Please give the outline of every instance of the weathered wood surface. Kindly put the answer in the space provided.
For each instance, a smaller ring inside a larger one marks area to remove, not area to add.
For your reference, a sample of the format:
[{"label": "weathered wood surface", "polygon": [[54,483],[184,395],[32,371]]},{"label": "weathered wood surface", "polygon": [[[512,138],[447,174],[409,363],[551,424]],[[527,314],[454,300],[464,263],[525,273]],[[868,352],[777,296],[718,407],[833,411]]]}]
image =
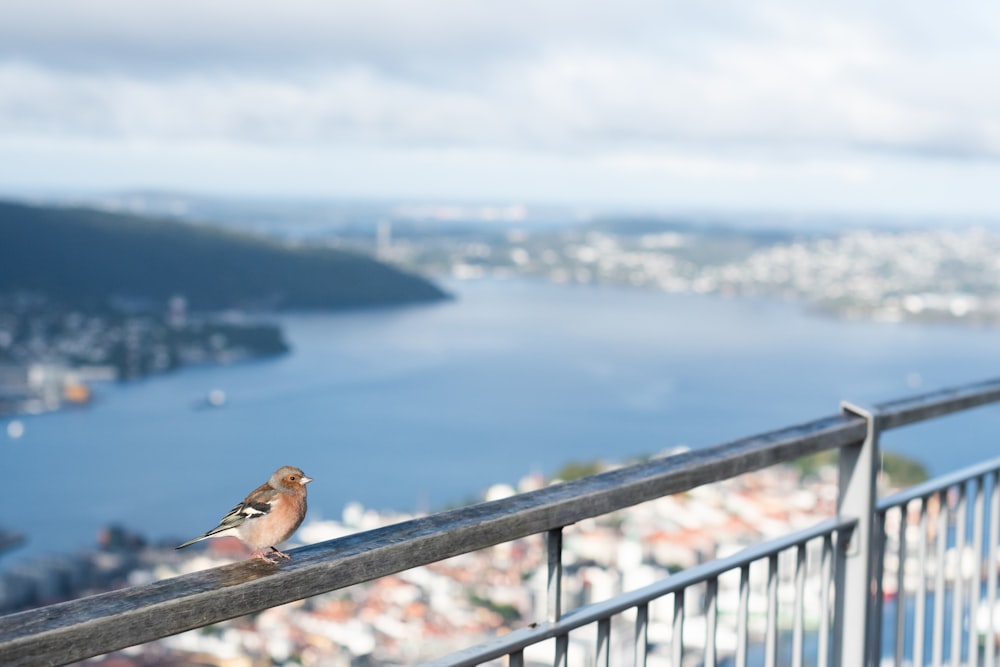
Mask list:
[{"label": "weathered wood surface", "polygon": [[[497,501],[462,508],[292,550],[292,560],[276,566],[247,561],[153,583],[0,617],[0,663],[7,666],[64,664],[345,587],[490,546],[554,529],[653,499],[819,452],[861,442],[868,431],[864,418],[841,414],[753,437],[638,464]],[[937,416],[945,405],[949,412],[1000,399],[999,381],[964,391],[943,392],[914,401],[878,406],[884,428],[918,421],[921,413]],[[893,423],[897,412],[906,418]]]},{"label": "weathered wood surface", "polygon": [[874,410],[881,416],[881,429],[890,429],[936,418],[1000,401],[1000,379],[996,379],[932,392],[876,405]]}]

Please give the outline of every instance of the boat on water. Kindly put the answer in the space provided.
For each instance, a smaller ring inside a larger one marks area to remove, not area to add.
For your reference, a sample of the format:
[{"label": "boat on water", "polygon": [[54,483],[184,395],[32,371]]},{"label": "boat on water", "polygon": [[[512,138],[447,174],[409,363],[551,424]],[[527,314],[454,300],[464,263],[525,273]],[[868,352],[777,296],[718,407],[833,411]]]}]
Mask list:
[{"label": "boat on water", "polygon": [[196,409],[207,409],[220,408],[226,405],[227,400],[227,396],[225,391],[219,388],[215,388],[208,392],[205,396],[200,398],[195,401],[193,407]]}]

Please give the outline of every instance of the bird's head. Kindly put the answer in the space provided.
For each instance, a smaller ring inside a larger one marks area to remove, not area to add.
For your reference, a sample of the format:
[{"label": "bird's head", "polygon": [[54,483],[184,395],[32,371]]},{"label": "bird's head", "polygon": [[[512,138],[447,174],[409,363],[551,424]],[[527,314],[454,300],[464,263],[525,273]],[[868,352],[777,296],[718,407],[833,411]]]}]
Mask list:
[{"label": "bird's head", "polygon": [[290,490],[300,490],[304,492],[305,485],[314,480],[304,474],[301,469],[293,466],[283,466],[274,472],[269,482],[272,487],[277,488],[284,488]]}]

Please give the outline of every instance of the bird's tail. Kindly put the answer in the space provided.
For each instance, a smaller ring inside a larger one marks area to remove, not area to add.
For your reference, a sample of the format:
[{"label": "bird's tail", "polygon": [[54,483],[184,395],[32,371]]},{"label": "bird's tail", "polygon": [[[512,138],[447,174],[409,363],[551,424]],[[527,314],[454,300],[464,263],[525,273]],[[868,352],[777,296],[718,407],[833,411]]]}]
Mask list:
[{"label": "bird's tail", "polygon": [[205,539],[211,536],[210,534],[205,534],[200,536],[183,543],[174,548],[180,550],[181,549],[191,545],[195,543]]}]

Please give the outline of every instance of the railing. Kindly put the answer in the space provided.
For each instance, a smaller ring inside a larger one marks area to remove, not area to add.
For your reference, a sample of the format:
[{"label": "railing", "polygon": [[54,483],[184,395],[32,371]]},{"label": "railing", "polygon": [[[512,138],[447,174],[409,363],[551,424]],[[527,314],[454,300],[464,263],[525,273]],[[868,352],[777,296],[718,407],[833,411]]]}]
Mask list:
[{"label": "railing", "polygon": [[[879,607],[876,616],[884,621],[872,629],[877,633],[888,625],[892,634],[894,666],[902,666],[905,653],[911,653],[910,664],[923,665],[929,659],[931,664],[972,665],[994,666],[997,662],[997,628],[993,619],[997,600],[998,548],[1000,539],[1000,457],[909,489],[886,498],[878,503],[876,536],[879,542],[876,603],[881,603],[885,586],[889,585],[897,595],[891,627]],[[914,609],[912,628],[908,633],[905,611],[911,601]],[[895,556],[894,572],[886,574],[882,569],[888,555]],[[897,528],[891,534],[886,528],[889,517],[894,517]],[[949,642],[945,641],[946,624],[950,625]],[[882,638],[877,636],[874,641],[877,646]]]},{"label": "railing", "polygon": [[[819,554],[818,579],[822,598],[816,665],[870,665],[880,656],[884,546],[891,547],[886,517],[909,516],[911,505],[919,503],[919,546],[933,517],[936,521],[935,559],[917,545],[917,570],[935,566],[931,653],[939,665],[945,656],[945,626],[950,629],[949,657],[954,665],[974,652],[967,619],[982,609],[992,612],[996,591],[997,518],[1000,514],[997,481],[1000,460],[878,502],[874,496],[880,432],[999,401],[1000,379],[886,403],[865,411],[846,404],[840,414],[756,436],[623,468],[501,500],[475,505],[296,549],[292,560],[277,567],[250,561],[0,617],[0,662],[4,665],[59,665],[157,639],[532,535],[548,535],[548,617],[525,628],[433,663],[439,665],[473,665],[507,655],[511,665],[523,664],[523,649],[545,641],[554,641],[554,664],[567,665],[570,633],[596,624],[596,664],[609,665],[611,627],[631,623],[634,664],[645,664],[649,604],[668,595],[673,598],[671,665],[683,663],[686,599],[700,598],[706,622],[703,662],[714,665],[718,579],[730,571],[740,573],[736,665],[747,665],[749,639],[747,601],[751,566],[767,562],[767,609],[764,664],[776,665],[780,627],[778,619],[778,558],[794,554],[793,665],[803,664],[803,611],[810,549]],[[577,522],[822,451],[840,449],[840,494],[837,517],[813,528],[674,575],[652,585],[600,603],[561,613],[562,529]],[[908,634],[903,613],[897,612],[895,661],[900,665],[906,645],[923,651],[928,579],[920,573],[918,591],[908,597],[916,603],[918,620]],[[946,597],[945,553],[950,546],[967,552],[966,524],[971,523],[978,570],[952,577],[952,592]],[[902,581],[911,550],[904,530],[895,549]],[[974,585],[984,568],[988,573],[985,600]],[[986,489],[990,489],[989,527],[982,529]],[[974,507],[970,522],[966,510],[971,494]],[[954,535],[947,530],[949,518],[956,518]],[[945,623],[946,608],[952,609],[952,621]],[[910,589],[902,582],[898,600]],[[987,644],[995,639],[991,626]],[[983,544],[990,545],[984,561]]]}]

